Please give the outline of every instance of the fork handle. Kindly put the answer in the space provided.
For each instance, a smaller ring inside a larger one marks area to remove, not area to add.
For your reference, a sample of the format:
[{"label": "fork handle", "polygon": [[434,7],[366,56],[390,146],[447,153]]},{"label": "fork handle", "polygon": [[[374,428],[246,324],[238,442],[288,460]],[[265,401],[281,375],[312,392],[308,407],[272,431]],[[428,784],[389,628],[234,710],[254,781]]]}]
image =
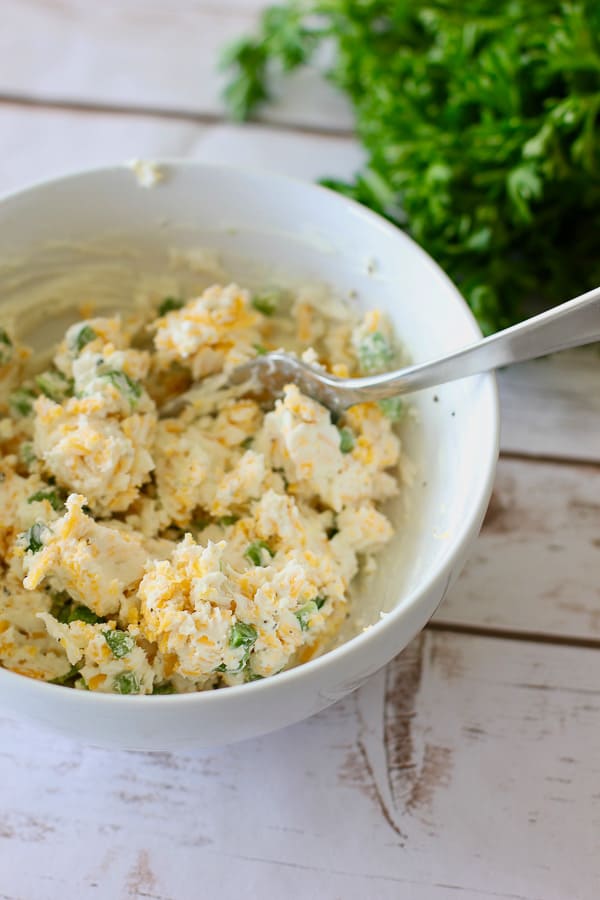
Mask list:
[{"label": "fork handle", "polygon": [[[489,371],[499,367],[535,358],[565,349],[600,341],[600,286],[539,315],[538,315],[433,362],[416,365],[399,371],[347,380],[344,385],[343,406],[359,402],[378,400],[442,384],[471,375]],[[352,400],[346,390],[354,396]]]}]

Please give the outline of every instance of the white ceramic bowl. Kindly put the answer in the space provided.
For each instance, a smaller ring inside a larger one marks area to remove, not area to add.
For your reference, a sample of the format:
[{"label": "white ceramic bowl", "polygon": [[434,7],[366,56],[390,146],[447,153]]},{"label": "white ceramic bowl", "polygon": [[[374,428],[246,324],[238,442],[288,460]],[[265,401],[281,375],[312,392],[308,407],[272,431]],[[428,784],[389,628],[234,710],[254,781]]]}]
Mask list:
[{"label": "white ceramic bowl", "polygon": [[[385,308],[415,362],[426,360],[478,339],[481,333],[458,291],[430,258],[404,234],[371,212],[325,189],[279,176],[168,160],[161,164],[164,180],[145,189],[127,166],[82,173],[35,186],[0,201],[0,322],[6,317],[7,304],[19,304],[19,328],[39,347],[59,334],[61,300],[71,295],[103,305],[126,301],[142,276],[166,270],[168,248],[212,247],[220,252],[226,269],[241,280],[257,277],[248,259],[298,280],[324,280],[361,305]],[[357,588],[355,603],[373,624],[320,658],[266,680],[211,692],[166,696],[125,696],[69,690],[0,670],[0,703],[4,708],[91,743],[122,748],[156,749],[224,744],[264,733],[303,719],[355,689],[405,647],[430,618],[457,577],[478,531],[490,496],[498,450],[498,405],[495,381],[490,375],[474,377],[413,397],[420,422],[407,430],[407,448],[417,466],[406,517],[398,505],[391,511],[399,531],[381,558],[378,574]]]}]

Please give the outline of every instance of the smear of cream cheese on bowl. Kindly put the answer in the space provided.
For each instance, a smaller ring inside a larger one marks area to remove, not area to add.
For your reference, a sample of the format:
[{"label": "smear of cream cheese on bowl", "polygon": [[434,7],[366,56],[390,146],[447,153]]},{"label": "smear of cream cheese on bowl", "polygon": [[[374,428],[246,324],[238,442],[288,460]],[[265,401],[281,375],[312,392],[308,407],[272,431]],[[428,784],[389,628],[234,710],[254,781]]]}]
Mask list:
[{"label": "smear of cream cheese on bowl", "polygon": [[152,161],[136,158],[129,162],[128,166],[134,174],[139,185],[145,188],[152,188],[165,179],[165,171],[163,167]]}]

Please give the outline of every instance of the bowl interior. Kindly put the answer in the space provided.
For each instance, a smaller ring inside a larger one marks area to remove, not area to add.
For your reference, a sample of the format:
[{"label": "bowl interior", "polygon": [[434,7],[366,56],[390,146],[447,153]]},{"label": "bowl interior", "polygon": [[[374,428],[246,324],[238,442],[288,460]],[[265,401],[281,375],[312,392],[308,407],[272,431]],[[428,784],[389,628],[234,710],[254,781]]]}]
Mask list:
[{"label": "bowl interior", "polygon": [[[165,163],[163,180],[151,189],[139,185],[133,172],[124,167],[87,173],[48,183],[8,198],[0,206],[0,322],[13,318],[18,333],[35,346],[40,358],[84,305],[92,302],[96,310],[122,308],[176,291],[197,290],[217,279],[219,265],[228,276],[250,286],[320,283],[329,285],[352,306],[384,308],[414,362],[426,361],[479,338],[477,327],[453,285],[414,243],[373,215],[327,191],[290,180],[218,167]],[[404,602],[426,577],[441,567],[453,544],[453,538],[482,494],[488,463],[495,451],[496,410],[491,400],[489,378],[476,377],[414,395],[402,436],[414,469],[412,484],[389,509],[398,532],[381,557],[377,572],[356,585],[348,637]]]}]

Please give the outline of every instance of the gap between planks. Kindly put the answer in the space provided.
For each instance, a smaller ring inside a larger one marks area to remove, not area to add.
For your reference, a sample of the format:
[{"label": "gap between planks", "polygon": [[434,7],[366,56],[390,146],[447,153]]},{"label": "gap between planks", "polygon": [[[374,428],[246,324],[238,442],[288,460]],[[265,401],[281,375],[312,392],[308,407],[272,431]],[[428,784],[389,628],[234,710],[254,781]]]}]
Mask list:
[{"label": "gap between planks", "polygon": [[425,627],[426,630],[456,634],[473,637],[485,638],[497,640],[514,641],[538,644],[561,646],[566,646],[576,648],[600,650],[600,638],[587,638],[575,636],[558,635],[528,630],[515,630],[507,628],[494,627],[430,620]]},{"label": "gap between planks", "polygon": [[500,450],[499,459],[534,464],[545,464],[565,466],[576,468],[580,467],[597,469],[600,468],[600,459],[592,458],[583,458],[575,457],[571,458],[559,455],[534,453],[529,453],[523,451]]},{"label": "gap between planks", "polygon": [[[148,106],[77,101],[58,97],[53,99],[39,98],[33,95],[6,93],[0,93],[0,105],[23,107],[44,110],[105,114],[164,119],[206,125],[237,124],[224,114],[198,112],[185,109],[172,109]],[[250,117],[247,122],[255,127],[276,131],[301,134],[319,137],[346,139],[354,139],[354,132],[350,129],[339,127],[315,126]]]}]

